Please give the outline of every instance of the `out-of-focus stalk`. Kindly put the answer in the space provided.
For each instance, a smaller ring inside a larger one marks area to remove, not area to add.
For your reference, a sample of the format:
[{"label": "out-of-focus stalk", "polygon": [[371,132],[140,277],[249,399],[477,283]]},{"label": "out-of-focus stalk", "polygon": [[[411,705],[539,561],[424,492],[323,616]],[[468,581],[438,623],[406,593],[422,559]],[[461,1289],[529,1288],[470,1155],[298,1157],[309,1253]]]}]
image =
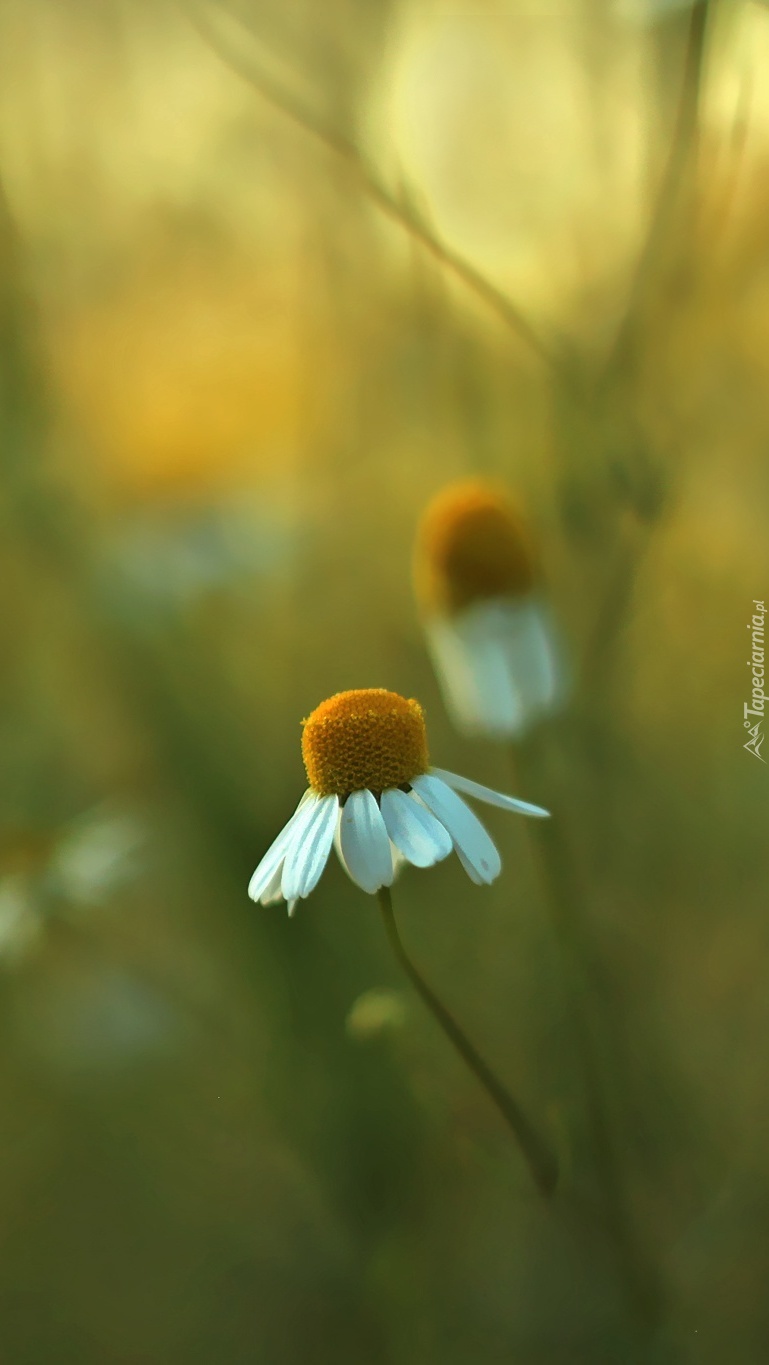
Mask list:
[{"label": "out-of-focus stalk", "polygon": [[527,1117],[519,1104],[502,1084],[410,959],[401,940],[394,914],[389,887],[383,887],[377,894],[388,939],[396,959],[424,1003],[455,1049],[497,1106],[514,1135],[540,1193],[546,1196],[552,1195],[558,1181],[558,1164],[548,1145]]},{"label": "out-of-focus stalk", "polygon": [[[537,868],[545,893],[554,934],[558,944],[580,1066],[588,1134],[601,1201],[602,1222],[616,1252],[631,1309],[642,1326],[650,1333],[660,1324],[664,1313],[664,1291],[656,1268],[640,1240],[631,1215],[611,1111],[603,1057],[607,1032],[611,1025],[602,1006],[588,934],[588,902],[569,841],[568,828],[560,802],[547,795],[553,817],[550,821],[534,822],[530,831]],[[525,780],[536,787],[538,763],[532,762],[534,740],[524,745],[510,744],[510,753],[517,779],[525,769]]]},{"label": "out-of-focus stalk", "polygon": [[392,192],[367,162],[355,143],[322,120],[292,91],[269,75],[259,60],[252,35],[230,15],[223,16],[217,5],[194,0],[181,0],[187,17],[205,41],[227,65],[298,126],[317,139],[338,156],[353,170],[362,189],[384,214],[403,228],[444,267],[489,307],[548,366],[555,364],[555,354],[520,308],[464,257],[441,241],[410,204]]}]

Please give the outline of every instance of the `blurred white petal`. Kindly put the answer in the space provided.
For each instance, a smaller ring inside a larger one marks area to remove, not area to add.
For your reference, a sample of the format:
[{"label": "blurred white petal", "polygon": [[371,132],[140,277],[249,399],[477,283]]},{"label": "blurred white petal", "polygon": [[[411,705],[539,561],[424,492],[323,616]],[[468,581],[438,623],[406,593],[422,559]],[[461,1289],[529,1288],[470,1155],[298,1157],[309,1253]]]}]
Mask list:
[{"label": "blurred white petal", "polygon": [[430,618],[425,625],[427,642],[447,706],[460,730],[504,739],[521,735],[541,717],[556,708],[565,693],[564,669],[558,659],[555,628],[546,607],[536,599],[496,598],[474,604],[455,615]]},{"label": "blurred white petal", "polygon": [[112,891],[130,879],[136,869],[138,855],[146,837],[142,822],[131,814],[106,812],[102,809],[87,813],[64,832],[54,849],[49,869],[49,876],[55,888],[72,902],[87,905],[96,905]]}]

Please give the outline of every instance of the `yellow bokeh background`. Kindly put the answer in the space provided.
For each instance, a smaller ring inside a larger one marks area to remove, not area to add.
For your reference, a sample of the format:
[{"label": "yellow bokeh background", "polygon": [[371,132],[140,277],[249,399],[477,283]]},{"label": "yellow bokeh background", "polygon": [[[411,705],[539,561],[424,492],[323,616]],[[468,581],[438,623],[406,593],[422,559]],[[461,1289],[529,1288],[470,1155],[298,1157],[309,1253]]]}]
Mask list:
[{"label": "yellow bokeh background", "polygon": [[[704,4],[387,0],[227,0],[157,5],[138,0],[8,0],[0,9],[0,746],[0,1077],[4,1094],[0,1173],[0,1357],[16,1365],[241,1365],[468,1365],[668,1361],[762,1365],[767,1337],[767,775],[765,762],[744,749],[750,615],[769,594],[768,9],[746,0]],[[457,1060],[390,958],[376,908],[335,863],[294,917],[247,901],[247,878],[303,792],[300,720],[334,692],[384,686],[424,704],[434,763],[552,808],[572,876],[623,1200],[664,1294],[651,1337],[631,1308],[615,1238],[594,1214],[598,1187],[562,945],[530,824],[498,809],[483,813],[505,865],[493,888],[472,887],[455,857],[428,872],[406,871],[393,888],[400,927],[415,958],[559,1152],[562,1192],[544,1205],[487,1097]],[[471,477],[505,483],[529,519],[571,675],[570,706],[511,751],[453,733],[425,648],[411,581],[414,533],[427,501],[447,483]]]}]

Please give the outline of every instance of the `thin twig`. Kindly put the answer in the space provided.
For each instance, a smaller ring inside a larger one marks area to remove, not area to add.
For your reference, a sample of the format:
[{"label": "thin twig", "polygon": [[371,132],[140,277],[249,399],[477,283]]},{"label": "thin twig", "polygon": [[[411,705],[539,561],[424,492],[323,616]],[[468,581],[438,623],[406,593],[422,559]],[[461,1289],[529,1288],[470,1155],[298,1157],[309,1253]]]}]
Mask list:
[{"label": "thin twig", "polygon": [[394,916],[390,888],[384,887],[377,893],[389,942],[397,960],[419,995],[459,1054],[496,1104],[516,1138],[540,1193],[549,1197],[556,1187],[558,1176],[557,1160],[517,1103],[491,1070],[410,959],[402,943]]},{"label": "thin twig", "polygon": [[710,0],[702,0],[691,8],[681,89],[675,126],[666,164],[654,206],[645,240],[630,289],[623,320],[603,372],[604,381],[622,367],[632,348],[639,311],[658,260],[669,237],[687,181],[687,172],[695,161],[699,140],[699,115]]},{"label": "thin twig", "polygon": [[344,161],[354,173],[362,189],[385,215],[400,226],[440,264],[448,270],[491,309],[549,367],[555,367],[557,357],[518,307],[467,260],[442,242],[412,208],[398,199],[366,162],[357,146],[330,124],[324,122],[295,94],[269,75],[255,57],[235,50],[210,21],[205,12],[208,7],[191,0],[182,0],[184,10],[190,22],[209,47],[234,71],[298,126],[317,139]]},{"label": "thin twig", "polygon": [[[690,17],[681,91],[673,139],[645,241],[630,288],[624,315],[610,352],[601,369],[594,393],[600,399],[617,403],[617,387],[623,400],[628,403],[634,378],[633,370],[643,306],[673,230],[683,201],[691,186],[690,174],[697,157],[699,138],[699,114],[710,0],[693,5]],[[651,523],[640,518],[632,542],[620,541],[616,560],[611,566],[609,587],[587,650],[585,673],[592,680],[600,671],[607,672],[606,653],[627,614],[637,579],[641,558],[649,544]]]}]

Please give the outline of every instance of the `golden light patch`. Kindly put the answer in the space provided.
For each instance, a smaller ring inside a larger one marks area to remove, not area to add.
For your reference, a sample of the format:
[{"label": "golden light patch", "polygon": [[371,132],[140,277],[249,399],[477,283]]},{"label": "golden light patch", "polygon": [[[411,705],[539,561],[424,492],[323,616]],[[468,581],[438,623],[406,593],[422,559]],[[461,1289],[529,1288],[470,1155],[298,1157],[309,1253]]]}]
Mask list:
[{"label": "golden light patch", "polygon": [[302,753],[310,785],[317,794],[345,796],[351,792],[368,788],[376,793],[405,784],[428,769],[427,739],[423,711],[418,702],[384,689],[363,689],[342,692],[323,702],[303,723]]},{"label": "golden light patch", "polygon": [[162,234],[158,243],[137,238],[137,264],[122,286],[90,306],[80,303],[48,320],[47,343],[59,403],[80,434],[89,486],[93,478],[120,499],[196,502],[267,479],[272,485],[318,437],[327,413],[327,394],[337,380],[337,351],[325,328],[323,348],[312,345],[322,327],[308,303],[297,315],[295,269],[282,250],[264,259],[261,270],[235,252],[223,260],[215,248],[208,252]]},{"label": "golden light patch", "polygon": [[442,490],[428,506],[418,527],[415,562],[415,584],[419,602],[429,612],[454,613],[479,600],[504,596],[523,596],[531,590],[537,578],[534,553],[523,518],[502,488],[479,480],[453,484]]}]

